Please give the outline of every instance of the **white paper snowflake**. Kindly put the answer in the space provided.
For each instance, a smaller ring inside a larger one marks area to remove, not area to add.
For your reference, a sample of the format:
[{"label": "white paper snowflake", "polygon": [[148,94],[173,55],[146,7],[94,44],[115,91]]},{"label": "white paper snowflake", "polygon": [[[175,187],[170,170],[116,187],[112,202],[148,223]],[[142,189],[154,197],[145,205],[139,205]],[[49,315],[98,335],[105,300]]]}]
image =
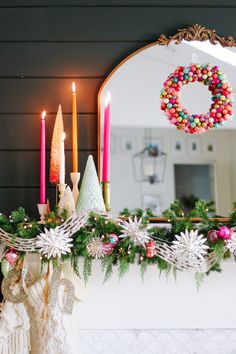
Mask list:
[{"label": "white paper snowflake", "polygon": [[71,243],[72,239],[69,232],[65,232],[59,229],[59,227],[54,228],[56,229],[51,229],[47,230],[45,227],[45,233],[40,233],[40,234],[37,238],[36,242],[36,246],[43,255],[47,257],[47,259],[51,258],[51,257],[55,258],[56,257],[61,257],[61,255],[66,254],[71,252],[70,248],[74,245]]},{"label": "white paper snowflake", "polygon": [[150,238],[149,236],[146,228],[143,228],[142,221],[142,217],[138,220],[136,216],[133,221],[130,217],[128,222],[123,220],[123,225],[122,223],[121,227],[123,230],[123,234],[119,235],[119,237],[124,238],[130,238],[134,245],[140,245],[144,247]]},{"label": "white paper snowflake", "polygon": [[87,245],[87,248],[89,255],[97,259],[98,258],[100,258],[104,256],[104,249],[103,244],[100,238],[98,237],[94,237],[91,242]]},{"label": "white paper snowflake", "polygon": [[229,251],[235,255],[236,257],[236,232],[234,231],[231,236],[231,238],[227,240],[226,244],[226,248],[230,250]]},{"label": "white paper snowflake", "polygon": [[172,242],[172,246],[171,247],[174,253],[174,256],[179,259],[184,261],[188,261],[192,263],[193,263],[199,259],[204,259],[204,257],[207,253],[208,248],[210,248],[204,243],[208,240],[202,235],[198,235],[198,230],[190,230],[192,231],[185,230],[185,233],[181,231],[181,235],[175,235],[176,239]]}]

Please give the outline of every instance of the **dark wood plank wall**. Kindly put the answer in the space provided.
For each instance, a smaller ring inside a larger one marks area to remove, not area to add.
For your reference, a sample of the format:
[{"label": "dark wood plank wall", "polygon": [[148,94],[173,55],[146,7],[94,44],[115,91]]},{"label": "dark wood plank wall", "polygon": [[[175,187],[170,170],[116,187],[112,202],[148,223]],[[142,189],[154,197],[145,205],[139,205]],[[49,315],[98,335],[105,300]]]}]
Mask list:
[{"label": "dark wood plank wall", "polygon": [[[39,132],[40,112],[44,108],[48,111],[47,122],[47,144],[49,157],[50,142],[54,120],[58,105],[62,104],[66,129],[69,134],[71,127],[71,80],[76,78],[79,94],[78,102],[79,112],[79,147],[80,171],[83,171],[88,154],[93,154],[96,160],[97,154],[97,95],[99,88],[111,69],[123,58],[135,50],[156,39],[160,33],[172,34],[178,28],[197,23],[216,29],[222,35],[236,35],[236,0],[164,0],[0,0],[0,210],[7,213],[21,205],[25,207],[30,214],[37,215],[36,205],[38,201],[39,189]],[[67,169],[69,173],[71,164],[70,133],[66,142]],[[48,185],[48,195],[54,200],[54,189]]]}]

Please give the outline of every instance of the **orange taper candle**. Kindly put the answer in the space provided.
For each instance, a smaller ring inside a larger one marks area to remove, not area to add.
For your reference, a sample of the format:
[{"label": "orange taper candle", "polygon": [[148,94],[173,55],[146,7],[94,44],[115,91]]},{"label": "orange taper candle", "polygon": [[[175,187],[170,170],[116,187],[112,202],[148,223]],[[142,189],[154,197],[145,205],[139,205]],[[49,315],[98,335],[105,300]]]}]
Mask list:
[{"label": "orange taper candle", "polygon": [[75,82],[73,82],[72,85],[72,172],[78,172],[78,134],[77,115],[77,106],[76,87]]}]

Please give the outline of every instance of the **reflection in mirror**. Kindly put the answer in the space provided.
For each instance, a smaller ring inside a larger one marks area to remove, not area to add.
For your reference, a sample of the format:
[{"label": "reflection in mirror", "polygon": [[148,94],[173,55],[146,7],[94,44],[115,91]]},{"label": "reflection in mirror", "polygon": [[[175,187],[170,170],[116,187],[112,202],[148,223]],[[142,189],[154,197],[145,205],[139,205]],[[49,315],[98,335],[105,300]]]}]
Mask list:
[{"label": "reflection in mirror", "polygon": [[[181,199],[185,210],[190,210],[197,199],[202,198],[215,201],[217,214],[226,216],[232,209],[232,203],[236,198],[236,161],[234,152],[236,148],[236,122],[234,118],[226,123],[220,128],[208,130],[205,134],[191,135],[178,130],[175,126],[170,124],[166,115],[160,108],[160,92],[166,79],[180,65],[187,66],[191,63],[210,64],[217,65],[226,76],[234,89],[236,85],[236,48],[223,48],[219,44],[213,45],[209,42],[194,41],[190,42],[183,41],[178,45],[171,43],[167,46],[152,45],[132,56],[116,69],[103,86],[100,97],[101,132],[102,128],[105,96],[109,90],[112,94],[111,117],[111,195],[112,212],[119,213],[125,206],[131,209],[151,207],[155,214],[159,214],[165,210],[175,198]],[[208,87],[196,82],[183,86],[180,91],[181,103],[191,113],[207,113],[213,101]]]}]

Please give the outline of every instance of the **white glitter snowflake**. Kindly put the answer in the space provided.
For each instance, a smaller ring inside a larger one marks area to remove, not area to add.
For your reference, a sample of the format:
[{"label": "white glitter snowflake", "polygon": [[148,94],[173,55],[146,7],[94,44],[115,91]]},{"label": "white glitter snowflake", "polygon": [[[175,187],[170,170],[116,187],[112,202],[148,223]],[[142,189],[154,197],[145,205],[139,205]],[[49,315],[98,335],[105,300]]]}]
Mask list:
[{"label": "white glitter snowflake", "polygon": [[134,222],[130,217],[128,222],[123,220],[123,225],[122,223],[121,227],[123,230],[123,234],[119,235],[119,237],[123,238],[127,238],[129,237],[131,241],[135,245],[140,245],[144,247],[150,238],[149,236],[146,228],[143,228],[142,222],[142,218],[141,217],[138,221],[137,217],[135,217]]},{"label": "white glitter snowflake", "polygon": [[45,227],[45,233],[41,233],[37,236],[36,245],[40,252],[49,259],[50,258],[61,257],[61,255],[66,254],[71,252],[70,248],[74,245],[71,243],[72,239],[70,236],[69,232],[65,232],[59,229],[59,227],[54,228],[56,229],[51,229],[47,230]]},{"label": "white glitter snowflake", "polygon": [[172,242],[172,246],[171,247],[174,253],[175,257],[185,261],[188,261],[193,263],[199,259],[204,259],[203,257],[207,254],[208,246],[204,243],[208,240],[202,235],[198,235],[198,230],[190,230],[192,231],[185,230],[185,233],[181,231],[181,235],[175,235],[176,239]]},{"label": "white glitter snowflake", "polygon": [[91,242],[87,245],[87,248],[89,255],[97,259],[98,258],[100,258],[104,256],[104,249],[103,244],[100,238],[98,237],[94,238],[93,238]]},{"label": "white glitter snowflake", "polygon": [[226,244],[226,248],[230,250],[229,251],[235,255],[236,257],[236,232],[234,231],[231,236],[231,238],[227,240]]}]

